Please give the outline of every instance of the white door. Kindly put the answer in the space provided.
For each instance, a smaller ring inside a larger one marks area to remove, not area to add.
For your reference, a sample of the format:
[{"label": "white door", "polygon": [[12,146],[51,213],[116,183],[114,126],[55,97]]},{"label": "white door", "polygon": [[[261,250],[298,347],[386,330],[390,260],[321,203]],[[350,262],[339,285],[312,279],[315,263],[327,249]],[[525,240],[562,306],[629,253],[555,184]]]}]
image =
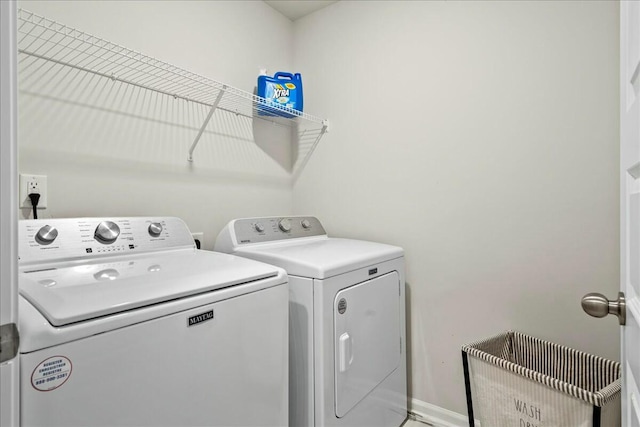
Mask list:
[{"label": "white door", "polygon": [[337,292],[334,303],[335,399],[335,412],[338,417],[343,417],[399,366],[401,353],[400,330],[400,297],[399,276],[396,271],[383,275]]},{"label": "white door", "polygon": [[640,1],[622,1],[620,5],[621,11],[621,32],[620,36],[621,50],[620,78],[621,102],[620,106],[621,122],[621,287],[620,291],[626,296],[626,324],[621,329],[621,356],[623,380],[622,411],[623,426],[640,427],[640,394],[638,386],[640,385],[640,290]]},{"label": "white door", "polygon": [[620,114],[621,118],[620,137],[620,184],[621,270],[620,291],[617,299],[609,301],[601,294],[588,294],[583,299],[583,308],[590,314],[600,318],[611,313],[618,316],[621,326],[622,408],[622,426],[640,427],[640,240],[640,1],[620,1]]},{"label": "white door", "polygon": [[17,200],[16,165],[17,161],[16,146],[16,128],[17,124],[16,89],[16,2],[12,1],[0,1],[0,397],[0,427],[18,426],[18,386],[19,360],[15,356],[17,349],[17,294]]}]

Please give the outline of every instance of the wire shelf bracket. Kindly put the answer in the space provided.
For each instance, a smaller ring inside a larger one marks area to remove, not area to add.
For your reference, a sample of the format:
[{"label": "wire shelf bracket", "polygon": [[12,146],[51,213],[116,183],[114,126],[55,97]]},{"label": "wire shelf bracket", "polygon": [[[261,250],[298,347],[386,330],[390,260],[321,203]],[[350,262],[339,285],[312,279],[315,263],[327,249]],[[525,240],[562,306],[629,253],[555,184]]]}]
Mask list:
[{"label": "wire shelf bracket", "polygon": [[189,150],[188,157],[188,162],[193,162],[193,153],[202,135],[210,121],[224,93],[224,91],[227,87],[226,88],[226,84],[221,91],[220,91],[209,112],[195,139],[192,144]]}]

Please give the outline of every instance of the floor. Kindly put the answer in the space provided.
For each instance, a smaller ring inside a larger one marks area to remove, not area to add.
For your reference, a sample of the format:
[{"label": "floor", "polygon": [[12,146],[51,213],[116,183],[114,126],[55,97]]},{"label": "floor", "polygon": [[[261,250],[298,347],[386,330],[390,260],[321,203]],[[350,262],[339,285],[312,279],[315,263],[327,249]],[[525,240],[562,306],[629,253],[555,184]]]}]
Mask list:
[{"label": "floor", "polygon": [[409,418],[401,427],[428,427],[432,425],[422,422],[418,421],[414,419]]}]

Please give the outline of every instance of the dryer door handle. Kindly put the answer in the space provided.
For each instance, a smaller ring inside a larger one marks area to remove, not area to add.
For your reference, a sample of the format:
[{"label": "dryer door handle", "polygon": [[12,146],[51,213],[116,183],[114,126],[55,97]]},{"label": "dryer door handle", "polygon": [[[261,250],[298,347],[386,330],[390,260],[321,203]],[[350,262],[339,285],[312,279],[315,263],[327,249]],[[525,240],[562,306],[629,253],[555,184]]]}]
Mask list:
[{"label": "dryer door handle", "polygon": [[348,370],[350,366],[353,362],[354,357],[353,352],[353,338],[349,334],[345,332],[340,336],[339,341],[339,371],[344,372]]}]

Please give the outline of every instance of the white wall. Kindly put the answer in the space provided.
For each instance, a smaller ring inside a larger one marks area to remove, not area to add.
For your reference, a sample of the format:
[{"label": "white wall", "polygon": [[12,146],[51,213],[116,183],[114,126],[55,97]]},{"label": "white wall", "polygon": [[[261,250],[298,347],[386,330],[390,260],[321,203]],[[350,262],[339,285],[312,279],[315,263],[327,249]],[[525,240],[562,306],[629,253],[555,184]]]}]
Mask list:
[{"label": "white wall", "polygon": [[[194,154],[194,164],[187,163],[188,150],[208,110],[178,100],[85,75],[76,71],[52,69],[46,76],[65,76],[51,85],[36,65],[22,70],[19,97],[19,172],[47,175],[49,207],[41,217],[172,215],[183,218],[193,231],[205,231],[205,248],[211,248],[218,232],[231,218],[256,215],[275,215],[292,210],[292,196],[289,173],[250,142],[224,139],[210,132],[205,133]],[[290,68],[292,63],[292,23],[263,2],[204,1],[20,1],[19,7],[210,78],[252,92],[260,67],[271,71]],[[224,132],[238,126],[250,137],[250,128],[237,121],[222,120],[219,128]],[[23,217],[29,216],[29,210],[23,210]]]},{"label": "white wall", "polygon": [[341,1],[294,23],[295,69],[304,76],[305,110],[330,118],[332,129],[319,146],[294,189],[294,212],[318,215],[331,235],[381,241],[405,247],[410,311],[410,393],[412,397],[462,414],[466,412],[460,352],[461,345],[511,328],[609,358],[618,359],[619,332],[616,318],[594,319],[581,312],[580,297],[593,290],[615,297],[619,279],[618,218],[618,6],[616,2],[427,2]]}]

